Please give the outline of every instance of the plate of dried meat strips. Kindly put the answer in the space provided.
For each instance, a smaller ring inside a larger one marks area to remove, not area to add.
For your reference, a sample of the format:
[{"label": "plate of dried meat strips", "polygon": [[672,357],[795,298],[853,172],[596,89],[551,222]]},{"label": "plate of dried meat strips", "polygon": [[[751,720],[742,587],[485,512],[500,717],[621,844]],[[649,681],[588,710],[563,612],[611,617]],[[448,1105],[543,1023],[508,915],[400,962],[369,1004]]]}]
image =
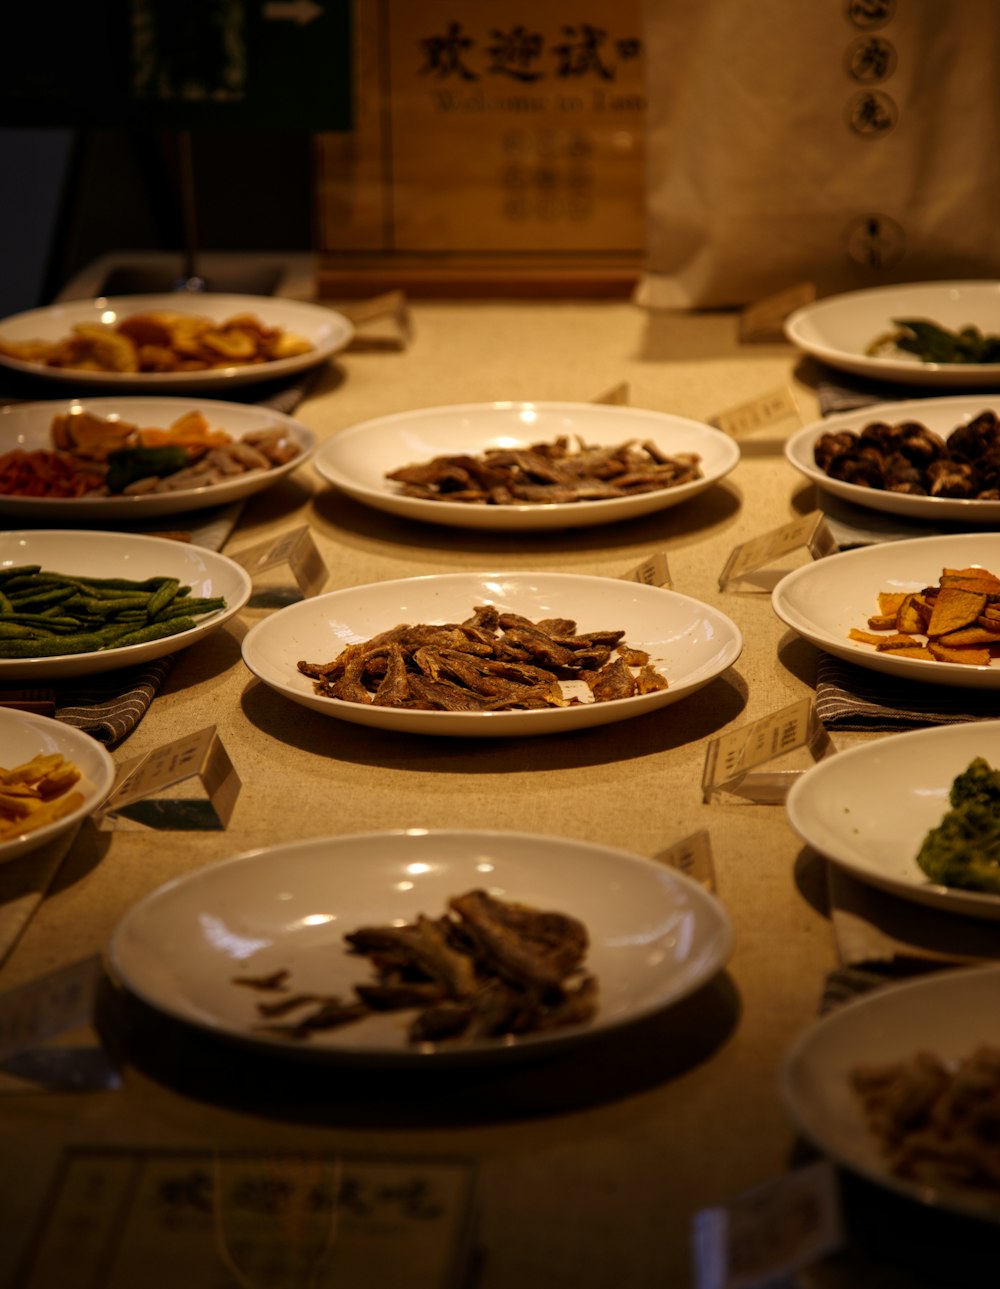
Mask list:
[{"label": "plate of dried meat strips", "polygon": [[561,402],[496,402],[423,408],[356,424],[326,442],[314,458],[317,471],[340,491],[365,504],[403,517],[451,526],[500,530],[580,527],[632,518],[679,504],[705,491],[731,472],[741,457],[734,439],[707,424],[652,410],[613,405]]},{"label": "plate of dried meat strips", "polygon": [[436,575],[385,582],[337,591],[288,606],[253,627],[243,641],[243,661],[260,680],[290,700],[340,720],[401,732],[469,737],[515,737],[571,731],[645,715],[679,701],[721,675],[740,655],[743,637],[734,623],[718,610],[690,597],[629,580],[557,573],[491,572]]},{"label": "plate of dried meat strips", "polygon": [[286,1052],[292,1057],[372,1063],[494,1061],[582,1039],[648,1016],[687,997],[722,969],[733,947],[730,919],[716,897],[676,870],[620,850],[575,840],[513,832],[411,830],[310,839],[254,851],[175,879],[136,903],[117,924],[107,952],[110,968],[131,994],[174,1018],[225,1037]]}]

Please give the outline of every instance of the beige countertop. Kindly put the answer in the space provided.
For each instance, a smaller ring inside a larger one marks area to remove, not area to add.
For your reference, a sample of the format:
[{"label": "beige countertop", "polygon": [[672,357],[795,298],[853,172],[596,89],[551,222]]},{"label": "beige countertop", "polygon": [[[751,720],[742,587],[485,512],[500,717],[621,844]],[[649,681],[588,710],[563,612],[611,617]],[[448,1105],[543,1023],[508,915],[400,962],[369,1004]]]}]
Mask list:
[{"label": "beige countertop", "polygon": [[[186,1070],[213,1090],[181,1089],[166,1051],[125,1068],[123,1086],[115,1091],[11,1093],[0,1098],[5,1163],[0,1191],[7,1232],[27,1232],[36,1221],[61,1150],[71,1146],[245,1149],[470,1161],[477,1175],[473,1241],[481,1253],[478,1286],[674,1287],[688,1284],[691,1215],[788,1169],[796,1139],[779,1102],[778,1067],[790,1040],[816,1017],[825,977],[836,964],[820,862],[803,851],[779,806],[704,804],[699,781],[710,738],[810,694],[815,653],[785,632],[764,592],[719,592],[718,576],[732,547],[813,508],[812,494],[783,458],[781,437],[764,429],[742,441],[743,459],[727,480],[683,506],[619,524],[567,532],[490,534],[419,525],[365,508],[327,488],[310,465],[250,502],[226,549],[231,552],[307,523],[330,572],[328,590],[426,573],[519,567],[617,577],[657,550],[666,550],[676,590],[716,605],[742,628],[745,650],[730,672],[676,706],[621,724],[542,739],[436,740],[352,726],[293,705],[255,680],[240,659],[240,637],[265,610],[251,610],[179,657],[163,691],[115,759],[131,758],[214,721],[243,784],[228,830],[215,832],[82,831],[54,885],[0,972],[2,990],[102,949],[119,916],[139,897],[171,878],[254,847],[311,837],[400,827],[479,827],[563,835],[652,855],[699,829],[709,830],[720,897],[735,924],[735,951],[722,977],[630,1038],[579,1049],[540,1065],[472,1071],[434,1087],[420,1079],[287,1070],[281,1091],[246,1087],[252,1068]],[[404,351],[344,352],[325,369],[297,415],[322,441],[363,419],[421,406],[493,399],[589,400],[626,381],[631,404],[703,420],[780,386],[792,387],[805,421],[816,416],[816,399],[788,345],[739,345],[733,314],[648,314],[627,303],[477,303],[414,304],[412,341]],[[24,1242],[0,1240],[0,1281],[11,1270]],[[236,1104],[217,1103],[219,1075],[231,1081]]]}]

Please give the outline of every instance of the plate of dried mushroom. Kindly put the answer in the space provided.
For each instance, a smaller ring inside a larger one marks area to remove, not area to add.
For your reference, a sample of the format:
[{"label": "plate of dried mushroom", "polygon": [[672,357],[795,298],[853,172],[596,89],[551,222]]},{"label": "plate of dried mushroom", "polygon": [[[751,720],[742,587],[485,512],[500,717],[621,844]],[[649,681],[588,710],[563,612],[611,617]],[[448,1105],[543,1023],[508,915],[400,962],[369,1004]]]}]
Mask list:
[{"label": "plate of dried mushroom", "polygon": [[307,840],[254,851],[172,881],[136,903],[116,926],[108,950],[109,966],[129,991],[156,1009],[216,1034],[309,1058],[386,1062],[496,1060],[586,1038],[651,1014],[690,995],[723,967],[733,947],[730,919],[714,896],[675,870],[620,850],[580,841],[519,833],[414,829]]},{"label": "plate of dried mushroom", "polygon": [[32,519],[85,521],[138,520],[236,502],[270,486],[309,460],[316,438],[304,425],[267,407],[210,400],[140,396],[123,396],[14,404],[0,410],[0,514]]},{"label": "plate of dried mushroom", "polygon": [[487,529],[535,529],[577,527],[619,521],[677,505],[713,486],[735,467],[741,455],[734,439],[706,424],[651,410],[612,405],[560,402],[498,402],[423,408],[356,424],[327,441],[315,456],[316,469],[329,482],[358,501],[393,514],[443,525]]},{"label": "plate of dried mushroom", "polygon": [[1000,518],[1000,398],[969,395],[881,404],[834,416],[803,428],[787,441],[785,454],[789,462],[822,490],[867,508],[920,519],[995,524]]},{"label": "plate of dried mushroom", "polygon": [[354,329],[347,318],[325,307],[292,299],[180,291],[168,294],[94,298],[57,303],[0,320],[0,364],[79,388],[167,392],[221,390],[296,374],[323,363],[352,339]]},{"label": "plate of dried mushroom", "polygon": [[523,736],[563,732],[635,718],[679,701],[719,676],[740,657],[743,637],[734,623],[718,610],[692,598],[629,580],[556,573],[490,572],[439,575],[390,581],[333,592],[288,606],[252,628],[243,641],[243,661],[259,679],[286,698],[334,718],[400,732],[475,737]]}]

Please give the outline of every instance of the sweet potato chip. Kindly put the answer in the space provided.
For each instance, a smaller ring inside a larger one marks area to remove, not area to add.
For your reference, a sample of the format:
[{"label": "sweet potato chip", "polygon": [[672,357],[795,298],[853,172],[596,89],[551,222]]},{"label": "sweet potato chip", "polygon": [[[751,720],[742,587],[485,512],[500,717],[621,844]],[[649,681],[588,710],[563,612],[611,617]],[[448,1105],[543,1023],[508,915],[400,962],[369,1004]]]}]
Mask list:
[{"label": "sweet potato chip", "polygon": [[991,661],[991,655],[988,649],[969,647],[956,648],[945,646],[934,640],[930,640],[927,647],[934,658],[938,661],[978,666],[989,666]]},{"label": "sweet potato chip", "polygon": [[949,586],[942,588],[935,599],[933,611],[926,629],[928,636],[935,637],[974,624],[986,606],[986,594],[964,590],[957,587]]}]

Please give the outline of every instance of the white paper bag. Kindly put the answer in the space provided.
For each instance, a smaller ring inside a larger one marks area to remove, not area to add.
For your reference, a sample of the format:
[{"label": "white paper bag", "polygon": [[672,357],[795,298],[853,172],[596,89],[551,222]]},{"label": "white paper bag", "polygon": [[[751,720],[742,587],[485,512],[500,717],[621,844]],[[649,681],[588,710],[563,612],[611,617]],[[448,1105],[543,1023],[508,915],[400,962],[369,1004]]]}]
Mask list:
[{"label": "white paper bag", "polygon": [[1000,3],[996,0],[753,0],[646,0],[646,37],[649,74],[648,271],[639,289],[639,301],[653,308],[737,307],[802,281],[813,281],[820,295],[895,282],[1000,276]]}]

